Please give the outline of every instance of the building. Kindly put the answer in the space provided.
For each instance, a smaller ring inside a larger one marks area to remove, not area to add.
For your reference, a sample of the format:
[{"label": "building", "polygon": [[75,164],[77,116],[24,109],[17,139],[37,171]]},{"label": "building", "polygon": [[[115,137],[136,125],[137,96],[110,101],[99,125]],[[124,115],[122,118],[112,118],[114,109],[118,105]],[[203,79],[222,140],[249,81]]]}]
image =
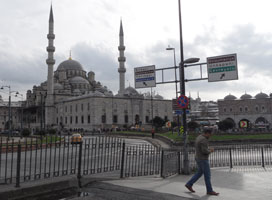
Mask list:
[{"label": "building", "polygon": [[126,70],[125,65],[126,59],[124,55],[125,50],[124,41],[124,37],[122,20],[120,24],[119,41],[119,58],[118,56],[119,68],[116,70],[119,74],[119,89],[118,94],[114,95],[108,88],[95,79],[94,71],[86,72],[80,62],[72,59],[71,54],[69,59],[60,63],[55,71],[53,70],[55,62],[54,55],[55,50],[54,43],[55,36],[54,33],[54,22],[52,6],[51,7],[49,17],[49,32],[47,36],[48,40],[48,45],[47,49],[48,55],[46,62],[48,66],[48,75],[47,80],[38,86],[34,86],[32,90],[27,91],[26,107],[25,111],[28,119],[26,126],[32,129],[47,129],[51,128],[66,129],[80,129],[89,130],[105,128],[120,127],[128,127],[136,125],[144,126],[150,124],[151,118],[157,116],[172,121],[172,104],[171,100],[165,100],[159,95],[152,97],[138,93],[133,87],[125,87],[125,76]]},{"label": "building", "polygon": [[190,110],[188,114],[188,118],[190,121],[194,121],[200,124],[201,125],[214,125],[219,121],[218,110],[218,106],[217,102],[213,101],[201,101],[201,99],[198,94],[198,97],[195,99],[194,100],[191,96],[190,99]]},{"label": "building", "polygon": [[231,120],[233,123],[235,128],[246,129],[258,129],[264,130],[271,129],[272,119],[272,94],[268,95],[264,93],[260,92],[253,97],[251,95],[244,93],[239,99],[233,95],[230,94],[224,97],[224,99],[218,100],[219,112],[219,117],[220,121],[227,119]]},{"label": "building", "polygon": [[15,102],[11,101],[10,107],[9,105],[9,101],[5,101],[3,100],[1,94],[0,96],[0,131],[7,130],[9,129],[9,108],[10,110],[10,116],[11,126],[12,130],[16,130],[15,129],[19,130],[21,129],[22,115],[23,117],[22,110],[22,101],[18,102]]}]

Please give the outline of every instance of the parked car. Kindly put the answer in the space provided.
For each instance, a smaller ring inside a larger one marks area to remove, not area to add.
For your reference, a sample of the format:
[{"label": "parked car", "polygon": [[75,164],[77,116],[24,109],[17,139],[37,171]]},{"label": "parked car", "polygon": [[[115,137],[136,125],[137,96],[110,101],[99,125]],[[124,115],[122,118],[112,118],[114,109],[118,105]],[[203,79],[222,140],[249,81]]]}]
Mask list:
[{"label": "parked car", "polygon": [[72,146],[74,144],[79,144],[83,142],[83,138],[81,134],[77,133],[76,133],[72,135],[71,138],[71,142]]}]

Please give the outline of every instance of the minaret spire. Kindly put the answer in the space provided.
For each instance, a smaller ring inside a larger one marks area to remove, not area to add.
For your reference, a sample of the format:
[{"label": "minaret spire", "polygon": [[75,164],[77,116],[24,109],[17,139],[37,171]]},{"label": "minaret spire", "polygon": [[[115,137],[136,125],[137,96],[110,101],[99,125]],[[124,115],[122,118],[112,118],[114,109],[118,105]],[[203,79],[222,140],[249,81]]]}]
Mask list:
[{"label": "minaret spire", "polygon": [[54,124],[54,100],[53,95],[54,89],[53,91],[54,86],[53,77],[53,68],[55,63],[54,54],[55,50],[54,43],[55,36],[54,31],[54,22],[52,5],[51,3],[49,18],[49,33],[47,34],[48,42],[47,53],[48,51],[48,57],[46,61],[46,62],[48,66],[47,87],[46,105],[45,114],[45,123],[47,127],[48,127]]},{"label": "minaret spire", "polygon": [[120,20],[120,24],[119,39],[119,48],[118,46],[119,54],[118,60],[119,62],[119,66],[118,70],[119,74],[119,89],[118,94],[122,95],[124,93],[125,87],[125,74],[126,70],[125,65],[126,57],[124,55],[125,48],[124,43],[124,36],[123,31],[122,20]]}]

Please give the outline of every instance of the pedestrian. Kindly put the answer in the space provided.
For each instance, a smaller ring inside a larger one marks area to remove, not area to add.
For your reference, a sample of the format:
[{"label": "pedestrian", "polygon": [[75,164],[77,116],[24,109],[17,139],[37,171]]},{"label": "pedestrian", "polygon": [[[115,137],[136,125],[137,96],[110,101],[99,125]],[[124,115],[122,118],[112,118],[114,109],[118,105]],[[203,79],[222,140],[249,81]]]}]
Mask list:
[{"label": "pedestrian", "polygon": [[152,137],[153,139],[155,135],[155,131],[153,127],[151,131]]},{"label": "pedestrian", "polygon": [[197,171],[190,180],[186,183],[185,187],[191,192],[195,192],[192,187],[195,182],[204,174],[204,178],[207,192],[208,195],[219,195],[219,193],[215,192],[212,187],[211,182],[211,175],[208,157],[210,156],[208,155],[214,151],[214,149],[213,148],[209,148],[208,144],[208,140],[210,137],[212,133],[212,129],[206,128],[205,128],[202,134],[197,137],[195,141],[195,159],[198,167]]}]

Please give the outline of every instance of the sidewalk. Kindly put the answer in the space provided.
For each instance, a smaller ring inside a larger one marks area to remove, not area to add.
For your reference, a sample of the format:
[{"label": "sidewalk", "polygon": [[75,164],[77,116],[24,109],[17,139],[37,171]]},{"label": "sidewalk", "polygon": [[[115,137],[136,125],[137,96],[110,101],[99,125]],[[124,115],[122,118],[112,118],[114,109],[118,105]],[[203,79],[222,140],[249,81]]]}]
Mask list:
[{"label": "sidewalk", "polygon": [[[243,168],[238,169],[234,169],[230,171],[230,169],[212,169],[212,183],[215,191],[221,194],[218,196],[207,196],[203,176],[193,187],[196,191],[196,193],[190,193],[184,186],[186,182],[191,176],[182,175],[178,175],[165,179],[159,178],[141,177],[109,181],[104,181],[103,190],[102,189],[102,185],[99,186],[100,183],[87,186],[83,191],[88,192],[90,196],[74,198],[75,199],[102,199],[100,200],[109,199],[128,199],[132,200],[141,199],[160,199],[168,200],[181,199],[195,199],[240,200],[246,199],[247,200],[265,200],[272,199],[272,187],[271,189],[272,181],[271,177],[272,175],[272,170],[270,169],[266,171],[262,168]],[[100,193],[98,192],[100,187]],[[127,198],[122,198],[123,196]]]}]

